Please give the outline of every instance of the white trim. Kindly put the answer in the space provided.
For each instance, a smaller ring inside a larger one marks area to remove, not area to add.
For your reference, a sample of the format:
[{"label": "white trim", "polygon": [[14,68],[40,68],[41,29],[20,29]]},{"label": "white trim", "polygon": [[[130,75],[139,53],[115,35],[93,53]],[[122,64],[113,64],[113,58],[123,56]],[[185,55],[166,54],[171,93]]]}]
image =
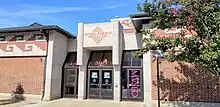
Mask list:
[{"label": "white trim", "polygon": [[26,40],[16,40],[16,42],[26,42]]},{"label": "white trim", "polygon": [[48,41],[44,39],[40,40],[34,40],[37,41]]},{"label": "white trim", "polygon": [[114,18],[110,19],[111,23],[113,21],[126,20],[131,20],[131,18],[130,17],[126,17],[122,18],[118,17],[120,18]]},{"label": "white trim", "polygon": [[135,20],[139,20],[148,19],[152,19],[149,17],[144,17],[140,18],[132,18],[133,22]]},{"label": "white trim", "polygon": [[7,41],[0,41],[0,43],[7,43]]}]

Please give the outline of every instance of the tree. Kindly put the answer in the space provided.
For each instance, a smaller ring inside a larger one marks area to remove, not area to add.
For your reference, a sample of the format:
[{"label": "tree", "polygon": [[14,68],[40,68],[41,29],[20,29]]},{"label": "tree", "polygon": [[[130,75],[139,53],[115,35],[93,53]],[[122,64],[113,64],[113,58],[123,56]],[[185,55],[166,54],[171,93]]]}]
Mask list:
[{"label": "tree", "polygon": [[[148,52],[151,50],[161,49],[165,53],[165,57],[170,61],[185,61],[185,62],[201,64],[203,66],[207,68],[213,73],[220,76],[220,0],[154,0],[150,2],[146,0],[143,4],[138,4],[137,9],[141,12],[149,15],[152,20],[150,24],[152,29],[155,28],[165,30],[163,29],[177,28],[181,29],[177,36],[173,37],[155,37],[153,32],[149,30],[143,29],[141,30],[143,34],[150,34],[150,38],[144,38],[143,41],[145,44],[141,50],[137,52],[137,55],[141,55]],[[192,36],[187,36],[190,34]]]}]

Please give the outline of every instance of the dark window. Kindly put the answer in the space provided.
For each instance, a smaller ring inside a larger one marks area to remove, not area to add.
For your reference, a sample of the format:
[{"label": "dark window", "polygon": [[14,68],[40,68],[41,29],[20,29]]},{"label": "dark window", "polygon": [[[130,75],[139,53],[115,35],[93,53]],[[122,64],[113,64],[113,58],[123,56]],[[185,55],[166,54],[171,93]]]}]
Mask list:
[{"label": "dark window", "polygon": [[18,41],[24,40],[24,36],[22,35],[18,35],[20,36],[15,36],[17,42]]},{"label": "dark window", "polygon": [[112,52],[110,51],[104,51],[100,52],[102,51],[99,51],[95,52],[91,52],[89,63],[89,66],[112,66]]},{"label": "dark window", "polygon": [[123,66],[131,66],[132,56],[132,51],[126,51],[125,53],[124,51],[123,58],[123,62],[122,60]]},{"label": "dark window", "polygon": [[105,66],[111,66],[112,64],[112,52],[104,52],[103,55],[103,61],[107,60],[107,62]]},{"label": "dark window", "polygon": [[34,37],[35,35],[35,40],[43,40],[44,38],[43,39],[43,34],[35,34]]},{"label": "dark window", "polygon": [[142,59],[141,58],[134,55],[134,52],[136,51],[124,51],[123,54],[123,58],[122,65],[125,66],[142,66]]},{"label": "dark window", "polygon": [[69,52],[71,53],[68,53],[67,58],[65,64],[65,66],[76,66],[77,53],[73,52]]},{"label": "dark window", "polygon": [[0,36],[0,40],[1,42],[5,41],[5,36]]},{"label": "dark window", "polygon": [[133,57],[132,62],[132,66],[141,66],[142,65],[141,62],[142,62],[140,57],[134,56],[134,53],[133,55],[132,59]]},{"label": "dark window", "polygon": [[96,63],[97,65],[97,61],[102,61],[103,52],[92,52],[91,54],[91,58],[89,62],[89,65],[92,66],[97,66]]}]

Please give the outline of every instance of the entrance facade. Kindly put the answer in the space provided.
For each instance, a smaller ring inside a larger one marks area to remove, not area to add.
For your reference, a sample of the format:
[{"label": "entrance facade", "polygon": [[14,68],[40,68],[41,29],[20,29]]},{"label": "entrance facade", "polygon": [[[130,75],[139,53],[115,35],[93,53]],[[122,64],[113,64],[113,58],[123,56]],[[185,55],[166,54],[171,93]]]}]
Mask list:
[{"label": "entrance facade", "polygon": [[[115,73],[120,73],[120,90],[118,91],[121,91],[120,99],[124,101],[143,101],[144,96],[143,87],[143,77],[142,58],[137,57],[133,56],[135,51],[125,51],[123,52],[122,63],[120,67],[121,71],[114,71],[112,63],[112,51],[92,51],[89,58],[88,63],[86,74],[86,98],[89,99],[103,99],[114,100],[115,93],[114,88],[118,88],[117,87],[114,83],[114,77]],[[78,83],[79,79],[79,70],[78,66],[74,63],[76,60],[76,53],[69,53],[67,57],[66,63],[64,69],[63,91],[63,97],[68,97],[77,98],[78,96],[78,85],[81,85]]]},{"label": "entrance facade", "polygon": [[112,69],[90,69],[88,72],[88,98],[103,99],[113,99],[113,82],[112,77],[113,79],[113,73]]},{"label": "entrance facade", "polygon": [[[118,20],[113,20],[112,22],[108,23],[87,24],[81,23],[78,26],[77,47],[77,64],[79,67],[79,74],[78,99],[84,100],[85,99],[106,99],[113,100],[119,102],[122,100],[139,101],[143,101],[143,86],[142,63],[142,59],[135,57],[132,50],[136,50],[143,45],[141,43],[142,36],[138,34],[136,36],[136,32],[132,33],[130,32],[136,29],[133,26],[125,30]],[[129,32],[128,36],[124,35],[123,31]],[[125,24],[129,27],[132,23],[128,24]],[[128,23],[125,21],[121,23]]]},{"label": "entrance facade", "polygon": [[87,87],[87,98],[90,99],[113,99],[113,75],[112,58],[112,52],[110,51],[93,51],[95,52],[91,52],[91,53],[88,65],[87,78],[87,82],[88,86]]}]

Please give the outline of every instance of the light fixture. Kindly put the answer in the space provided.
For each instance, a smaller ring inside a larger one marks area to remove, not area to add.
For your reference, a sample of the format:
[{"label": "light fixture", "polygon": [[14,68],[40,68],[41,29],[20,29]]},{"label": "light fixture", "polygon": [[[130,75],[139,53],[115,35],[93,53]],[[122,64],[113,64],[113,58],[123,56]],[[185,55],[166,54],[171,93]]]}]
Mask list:
[{"label": "light fixture", "polygon": [[162,51],[158,49],[153,51],[153,56],[157,58],[161,58],[165,56],[164,55]]}]

